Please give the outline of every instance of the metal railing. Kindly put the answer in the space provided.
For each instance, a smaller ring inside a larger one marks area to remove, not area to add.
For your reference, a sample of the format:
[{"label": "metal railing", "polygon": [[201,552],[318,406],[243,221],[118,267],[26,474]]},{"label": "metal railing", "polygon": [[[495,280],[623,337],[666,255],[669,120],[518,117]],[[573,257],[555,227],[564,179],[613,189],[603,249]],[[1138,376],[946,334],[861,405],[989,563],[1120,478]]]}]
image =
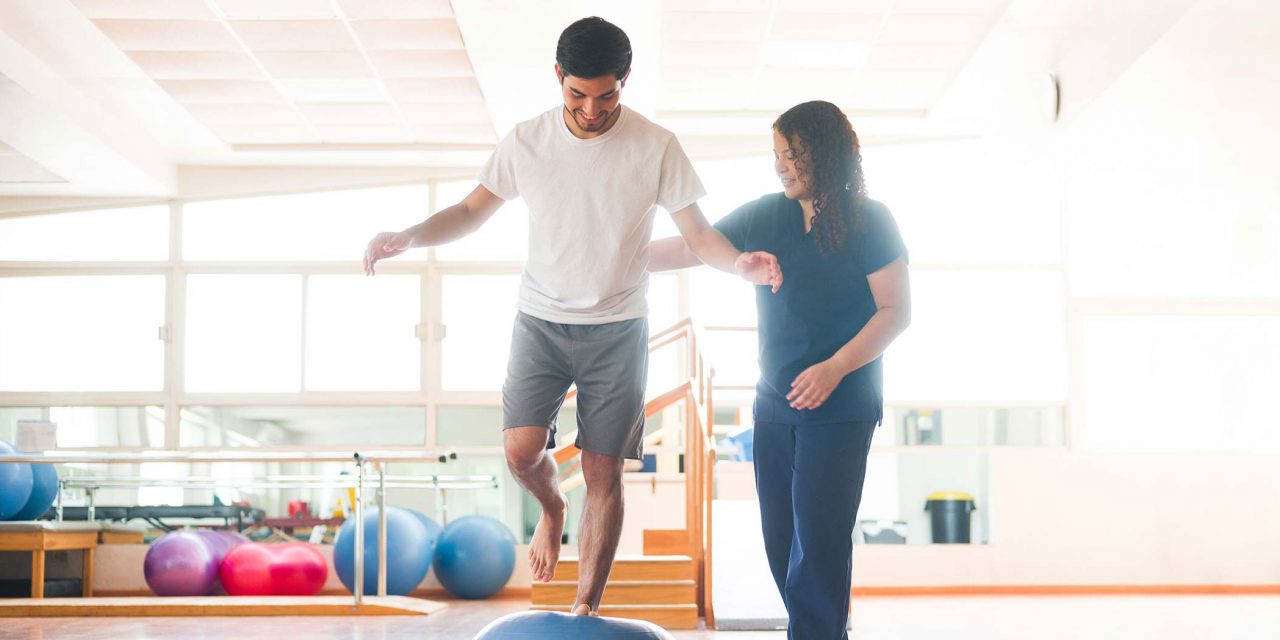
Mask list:
[{"label": "metal railing", "polygon": [[354,548],[353,605],[359,607],[363,602],[364,580],[364,494],[367,466],[372,466],[377,473],[378,499],[378,541],[377,596],[386,596],[386,488],[397,484],[389,484],[384,465],[391,462],[415,462],[444,463],[457,458],[456,452],[448,451],[419,453],[407,451],[339,452],[187,451],[153,451],[130,453],[104,453],[80,450],[56,450],[50,452],[30,454],[0,454],[0,464],[136,464],[154,462],[197,463],[256,462],[353,462],[357,471],[348,479],[340,477],[325,479],[335,486],[355,489],[354,512]]}]

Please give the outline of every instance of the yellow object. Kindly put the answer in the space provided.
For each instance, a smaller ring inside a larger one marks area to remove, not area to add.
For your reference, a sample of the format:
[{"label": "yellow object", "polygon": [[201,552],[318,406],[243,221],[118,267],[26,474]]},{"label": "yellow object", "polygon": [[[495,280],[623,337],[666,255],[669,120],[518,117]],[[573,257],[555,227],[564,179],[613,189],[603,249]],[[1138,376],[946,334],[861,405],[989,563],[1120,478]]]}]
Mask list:
[{"label": "yellow object", "polygon": [[934,492],[927,497],[927,501],[946,501],[950,500],[959,501],[973,501],[972,495],[964,492],[955,492],[941,491],[939,492]]}]

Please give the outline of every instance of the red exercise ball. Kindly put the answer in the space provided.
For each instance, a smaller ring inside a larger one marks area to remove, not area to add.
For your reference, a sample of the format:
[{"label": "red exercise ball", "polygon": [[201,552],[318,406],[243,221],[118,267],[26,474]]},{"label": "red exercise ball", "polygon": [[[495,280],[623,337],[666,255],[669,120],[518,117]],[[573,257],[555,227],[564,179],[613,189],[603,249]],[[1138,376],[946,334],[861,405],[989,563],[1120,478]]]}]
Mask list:
[{"label": "red exercise ball", "polygon": [[270,568],[274,595],[314,596],[321,591],[328,577],[328,564],[323,554],[310,544],[298,542],[279,545],[275,551],[275,559]]},{"label": "red exercise ball", "polygon": [[231,595],[273,595],[271,573],[270,568],[274,554],[266,545],[253,543],[239,545],[228,552],[224,557],[220,566],[220,575],[223,588]]}]

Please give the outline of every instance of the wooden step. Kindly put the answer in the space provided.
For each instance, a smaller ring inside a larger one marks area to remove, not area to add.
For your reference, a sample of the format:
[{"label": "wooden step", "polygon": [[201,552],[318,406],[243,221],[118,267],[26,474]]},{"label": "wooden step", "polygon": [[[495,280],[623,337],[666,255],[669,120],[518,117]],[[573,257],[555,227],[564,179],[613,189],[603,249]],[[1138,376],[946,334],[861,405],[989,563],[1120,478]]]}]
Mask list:
[{"label": "wooden step", "polygon": [[643,541],[642,546],[644,555],[649,556],[680,555],[691,556],[687,530],[655,530],[645,529],[643,533]]},{"label": "wooden step", "polygon": [[[699,629],[699,623],[697,606],[693,604],[617,605],[602,604],[599,611],[601,616],[643,620],[651,622],[669,630],[678,630]],[[532,610],[569,612],[572,605],[533,605]]]},{"label": "wooden step", "polygon": [[[626,581],[647,580],[684,580],[693,578],[693,567],[691,558],[686,555],[650,555],[644,556],[624,555],[616,557],[609,577],[609,581],[620,580]],[[578,581],[580,575],[579,571],[580,561],[577,557],[561,558],[557,566],[553,581]]]},{"label": "wooden step", "polygon": [[[683,604],[696,603],[696,583],[692,580],[637,581],[609,580],[601,601],[602,604],[638,605],[657,604]],[[531,588],[531,599],[533,604],[542,605],[572,605],[575,601],[578,585],[576,581],[555,581],[546,583],[534,582]]]}]

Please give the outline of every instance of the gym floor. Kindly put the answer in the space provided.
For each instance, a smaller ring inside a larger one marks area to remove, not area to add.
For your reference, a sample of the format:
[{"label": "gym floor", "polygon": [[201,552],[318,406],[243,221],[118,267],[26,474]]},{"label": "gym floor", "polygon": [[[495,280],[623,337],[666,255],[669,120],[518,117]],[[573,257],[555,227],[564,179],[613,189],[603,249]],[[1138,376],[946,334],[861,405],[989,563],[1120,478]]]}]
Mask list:
[{"label": "gym floor", "polygon": [[[1273,640],[1280,637],[1280,596],[1138,596],[1060,597],[1032,596],[1024,597],[956,597],[866,598],[854,603],[853,640],[1059,640],[1087,638],[1093,640]],[[492,618],[527,608],[527,599],[507,599],[483,601],[454,601],[446,611],[432,616],[232,618],[25,618],[0,621],[0,637],[19,639],[117,640],[123,638],[145,638],[149,640],[187,640],[193,637],[212,640],[246,640],[256,638],[306,638],[310,640],[386,640],[411,639],[468,640]],[[741,632],[697,630],[672,633],[677,639],[782,640],[784,632]]]}]

